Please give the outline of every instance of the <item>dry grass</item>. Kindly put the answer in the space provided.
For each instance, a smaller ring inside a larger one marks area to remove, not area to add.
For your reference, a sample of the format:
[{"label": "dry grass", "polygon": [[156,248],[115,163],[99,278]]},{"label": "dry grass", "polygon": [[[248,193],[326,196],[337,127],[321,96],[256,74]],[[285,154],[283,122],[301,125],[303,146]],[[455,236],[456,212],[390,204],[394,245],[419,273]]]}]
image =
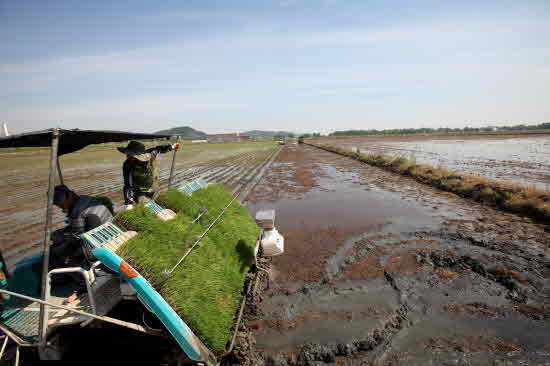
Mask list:
[{"label": "dry grass", "polygon": [[395,157],[377,154],[366,153],[360,153],[326,144],[310,144],[309,145],[355,159],[373,166],[380,167],[402,175],[409,176],[420,182],[464,197],[511,212],[538,220],[544,223],[550,222],[550,192],[539,190],[533,186],[523,186],[507,183],[494,181],[477,176],[463,174],[422,164],[418,164],[413,160],[402,157]]}]

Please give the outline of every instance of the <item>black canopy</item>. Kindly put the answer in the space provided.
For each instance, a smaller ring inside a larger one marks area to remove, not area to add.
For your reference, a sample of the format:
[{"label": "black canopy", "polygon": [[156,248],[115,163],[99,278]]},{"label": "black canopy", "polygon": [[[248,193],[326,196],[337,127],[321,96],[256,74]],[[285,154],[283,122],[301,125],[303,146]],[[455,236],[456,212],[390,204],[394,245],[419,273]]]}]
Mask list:
[{"label": "black canopy", "polygon": [[[171,135],[162,135],[152,134],[134,133],[115,131],[101,131],[73,129],[59,129],[60,140],[59,140],[58,155],[63,155],[77,151],[91,144],[96,144],[112,142],[121,142],[131,140],[139,140],[169,138]],[[29,147],[46,147],[51,146],[53,128],[47,130],[43,130],[4,137],[0,137],[0,148]]]}]

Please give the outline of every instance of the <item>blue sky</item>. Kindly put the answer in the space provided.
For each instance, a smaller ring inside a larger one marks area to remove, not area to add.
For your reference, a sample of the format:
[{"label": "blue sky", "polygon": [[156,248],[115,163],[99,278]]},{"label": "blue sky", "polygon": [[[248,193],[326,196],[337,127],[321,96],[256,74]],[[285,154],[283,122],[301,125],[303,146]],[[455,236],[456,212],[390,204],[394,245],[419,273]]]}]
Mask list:
[{"label": "blue sky", "polygon": [[7,122],[12,133],[51,127],[129,130],[147,132],[183,125],[214,133],[255,129],[328,132],[337,129],[425,127],[453,127],[543,122],[550,120],[550,8],[549,1],[391,1],[295,0],[255,1],[52,1],[0,0],[0,121]]}]

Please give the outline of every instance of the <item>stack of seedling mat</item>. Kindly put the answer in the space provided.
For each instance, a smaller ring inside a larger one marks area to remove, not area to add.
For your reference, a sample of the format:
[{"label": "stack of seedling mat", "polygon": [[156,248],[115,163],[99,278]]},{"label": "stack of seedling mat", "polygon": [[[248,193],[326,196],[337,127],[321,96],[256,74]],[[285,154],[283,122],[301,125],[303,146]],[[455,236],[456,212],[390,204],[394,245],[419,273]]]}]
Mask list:
[{"label": "stack of seedling mat", "polygon": [[206,182],[203,178],[199,178],[192,181],[182,183],[178,188],[179,191],[186,193],[190,195],[191,194],[197,190],[204,188],[208,186],[208,182]]},{"label": "stack of seedling mat", "polygon": [[[156,215],[158,208],[139,205],[131,210],[121,212],[115,219],[115,224],[129,231],[135,231],[139,234],[116,248],[115,252],[145,277],[210,350],[218,354],[223,352],[230,337],[236,314],[241,298],[245,278],[254,260],[254,251],[260,230],[247,210],[235,200],[227,209],[222,217],[211,226],[233,197],[221,185],[213,184],[194,191],[191,195],[173,188],[159,195],[155,202],[161,207],[174,211],[177,215],[172,220],[164,221]],[[175,266],[197,240],[211,225],[210,229],[200,242],[180,264]],[[201,219],[196,218],[202,213]]]},{"label": "stack of seedling mat", "polygon": [[154,200],[147,201],[144,205],[148,210],[152,212],[163,221],[168,221],[173,219],[176,217],[176,213],[169,209],[164,208],[156,203]]}]

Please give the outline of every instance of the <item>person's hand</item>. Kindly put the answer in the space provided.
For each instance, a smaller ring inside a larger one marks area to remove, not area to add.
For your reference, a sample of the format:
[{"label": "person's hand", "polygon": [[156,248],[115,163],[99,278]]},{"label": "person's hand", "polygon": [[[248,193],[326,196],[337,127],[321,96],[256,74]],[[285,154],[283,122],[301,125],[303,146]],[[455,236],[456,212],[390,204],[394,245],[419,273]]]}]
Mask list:
[{"label": "person's hand", "polygon": [[78,299],[78,295],[76,291],[74,291],[70,296],[63,300],[63,301],[64,304],[68,304],[73,302],[77,300]]},{"label": "person's hand", "polygon": [[172,149],[177,150],[179,149],[181,145],[179,144],[181,143],[174,143],[176,144],[172,145]]}]

